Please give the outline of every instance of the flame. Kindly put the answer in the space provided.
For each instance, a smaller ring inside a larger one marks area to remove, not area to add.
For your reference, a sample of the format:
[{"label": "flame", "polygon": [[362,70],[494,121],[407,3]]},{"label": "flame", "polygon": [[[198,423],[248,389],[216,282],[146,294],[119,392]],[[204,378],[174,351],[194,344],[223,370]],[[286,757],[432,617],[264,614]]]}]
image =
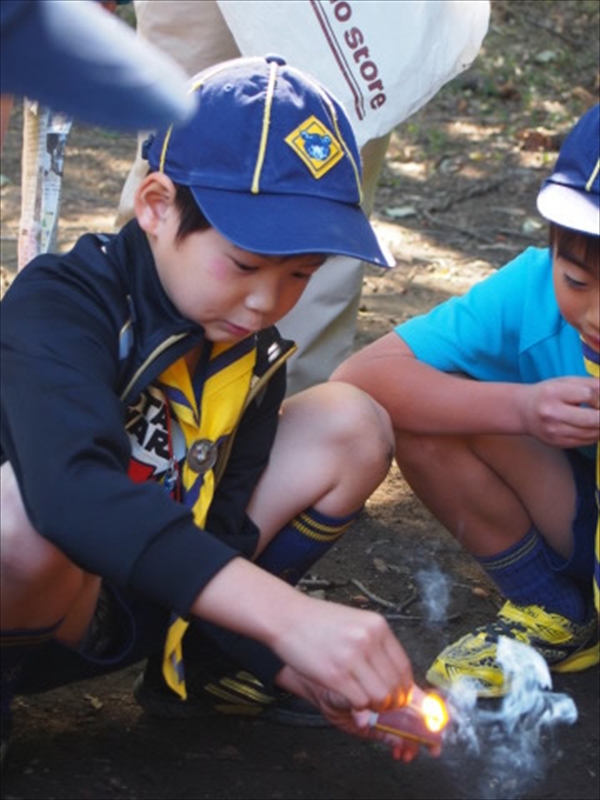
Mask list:
[{"label": "flame", "polygon": [[422,701],[420,710],[422,714],[427,729],[432,732],[437,733],[444,729],[449,720],[449,716],[446,705],[438,695],[431,693],[425,696]]},{"label": "flame", "polygon": [[431,693],[427,694],[421,689],[415,686],[408,693],[409,700],[404,705],[380,714],[373,712],[369,721],[370,726],[382,732],[430,746],[438,746],[441,741],[441,733],[448,723],[450,716],[445,703],[437,694]]}]

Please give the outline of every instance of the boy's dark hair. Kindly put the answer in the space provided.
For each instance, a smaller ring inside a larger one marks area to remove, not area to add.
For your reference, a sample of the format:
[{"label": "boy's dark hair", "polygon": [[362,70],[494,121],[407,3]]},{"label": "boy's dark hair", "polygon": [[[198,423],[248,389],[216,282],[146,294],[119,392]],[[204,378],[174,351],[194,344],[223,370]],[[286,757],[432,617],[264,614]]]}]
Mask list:
[{"label": "boy's dark hair", "polygon": [[179,184],[175,184],[176,190],[175,204],[180,214],[180,221],[176,236],[176,242],[180,242],[193,232],[207,230],[212,227],[202,212],[193,196],[189,187]]},{"label": "boy's dark hair", "polygon": [[[207,230],[213,227],[207,219],[198,205],[189,187],[181,184],[174,183],[176,190],[175,203],[180,215],[180,221],[176,236],[176,242],[180,242],[193,232]],[[283,260],[296,258],[295,254],[280,256]],[[327,254],[315,254],[321,255],[324,260],[327,256]]]},{"label": "boy's dark hair", "polygon": [[551,221],[549,228],[549,239],[551,248],[566,256],[570,253],[577,252],[581,254],[586,264],[591,265],[598,262],[600,251],[600,237],[590,234],[561,226]]}]

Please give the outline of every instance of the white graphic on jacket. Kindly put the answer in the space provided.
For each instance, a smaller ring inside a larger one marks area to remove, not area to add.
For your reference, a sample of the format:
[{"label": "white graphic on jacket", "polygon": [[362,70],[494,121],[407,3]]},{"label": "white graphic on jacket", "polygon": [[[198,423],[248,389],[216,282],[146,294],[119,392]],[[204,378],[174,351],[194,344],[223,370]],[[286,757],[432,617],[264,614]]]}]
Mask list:
[{"label": "white graphic on jacket", "polygon": [[132,453],[128,472],[130,477],[137,483],[151,480],[163,483],[167,491],[175,496],[178,482],[179,466],[185,456],[185,439],[178,423],[171,413],[164,394],[160,389],[150,385],[141,395],[138,403],[128,408],[125,427],[131,443]]}]

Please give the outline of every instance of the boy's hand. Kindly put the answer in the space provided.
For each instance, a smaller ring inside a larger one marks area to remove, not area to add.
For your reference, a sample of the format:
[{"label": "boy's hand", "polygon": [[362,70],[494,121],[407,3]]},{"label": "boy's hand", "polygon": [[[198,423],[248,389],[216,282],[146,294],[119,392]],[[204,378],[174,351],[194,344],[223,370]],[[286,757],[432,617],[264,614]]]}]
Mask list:
[{"label": "boy's hand", "polygon": [[244,559],[236,557],[226,564],[204,588],[192,605],[193,614],[262,642],[274,651],[286,666],[279,673],[276,680],[279,686],[307,698],[308,687],[314,687],[316,701],[330,704],[329,714],[337,707],[332,693],[343,697],[347,722],[350,709],[380,712],[406,704],[413,686],[412,669],[406,653],[384,617],[379,614],[308,596]]},{"label": "boy's hand", "polygon": [[[407,763],[411,761],[418,755],[421,744],[374,728],[371,724],[372,711],[368,710],[357,711],[352,709],[347,699],[338,693],[327,690],[302,676],[287,665],[280,672],[277,681],[280,686],[302,697],[315,706],[330,723],[344,732],[364,738],[381,742],[389,747],[395,760],[401,760]],[[438,756],[441,751],[441,744],[436,744],[427,748],[432,756]],[[412,690],[421,691],[416,686]]]},{"label": "boy's hand", "polygon": [[292,665],[303,678],[341,694],[354,710],[368,709],[382,711],[402,704],[409,695],[413,682],[411,665],[403,648],[384,618],[377,613],[361,610],[296,593],[294,604],[302,607],[290,611],[295,624],[287,626],[272,645],[284,663]]},{"label": "boy's hand", "polygon": [[[390,748],[395,760],[411,761],[419,752],[420,744],[373,728],[369,723],[371,712],[384,712],[404,706],[415,690],[410,663],[403,648],[383,617],[378,614],[299,595],[299,599],[304,605],[304,611],[288,634],[278,642],[277,652],[287,663],[277,677],[277,685],[306,699],[318,708],[326,719],[345,732],[384,743]],[[435,755],[439,754],[440,748],[437,744],[428,749]]]},{"label": "boy's hand", "polygon": [[595,443],[600,439],[600,387],[597,379],[593,378],[568,377],[548,380],[524,387],[522,409],[526,432],[551,446],[565,448],[578,447]]}]

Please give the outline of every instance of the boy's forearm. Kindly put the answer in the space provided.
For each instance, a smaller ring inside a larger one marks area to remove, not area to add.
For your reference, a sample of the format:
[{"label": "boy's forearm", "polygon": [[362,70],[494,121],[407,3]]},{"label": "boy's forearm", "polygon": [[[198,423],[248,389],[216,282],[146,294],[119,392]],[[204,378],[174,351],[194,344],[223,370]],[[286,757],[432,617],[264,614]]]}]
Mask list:
[{"label": "boy's forearm", "polygon": [[388,395],[386,407],[396,429],[425,434],[517,434],[526,433],[522,409],[522,401],[528,388],[519,384],[475,381],[465,377],[443,373],[413,359],[406,367],[398,384]]},{"label": "boy's forearm", "polygon": [[406,697],[412,686],[412,669],[406,653],[385,619],[376,613],[309,597],[247,561],[237,558],[222,568],[206,586],[193,604],[192,612],[205,619],[251,638],[270,648],[282,662],[277,675],[273,676],[277,684],[291,691],[297,690],[291,675],[304,682],[303,696],[309,698],[314,685],[343,696],[352,707],[379,709],[391,698]]},{"label": "boy's forearm", "polygon": [[289,626],[303,597],[296,589],[242,558],[235,558],[219,571],[196,598],[190,610],[192,614],[205,620],[256,640],[272,648]]},{"label": "boy's forearm", "polygon": [[475,381],[461,376],[443,373],[418,360],[400,338],[393,334],[358,352],[333,373],[332,379],[352,383],[373,396],[389,413],[396,430],[432,434],[473,433],[494,433],[517,434],[526,432],[522,409],[527,387],[519,384]]}]

